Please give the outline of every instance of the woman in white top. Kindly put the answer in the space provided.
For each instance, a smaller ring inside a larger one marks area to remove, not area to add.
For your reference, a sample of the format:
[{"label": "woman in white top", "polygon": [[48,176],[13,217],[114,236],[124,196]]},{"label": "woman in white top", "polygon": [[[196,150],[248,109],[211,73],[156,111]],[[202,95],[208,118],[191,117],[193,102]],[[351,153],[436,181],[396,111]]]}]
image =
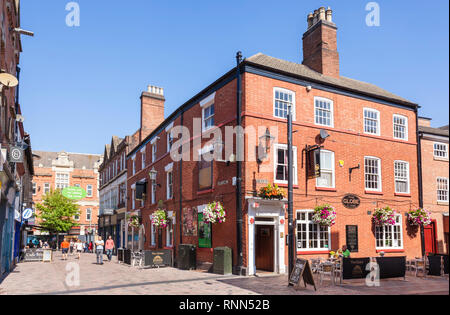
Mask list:
[{"label": "woman in white top", "polygon": [[83,250],[83,242],[80,241],[82,240],[78,240],[76,244],[75,245],[77,251],[78,257],[79,260],[81,258],[81,254]]}]

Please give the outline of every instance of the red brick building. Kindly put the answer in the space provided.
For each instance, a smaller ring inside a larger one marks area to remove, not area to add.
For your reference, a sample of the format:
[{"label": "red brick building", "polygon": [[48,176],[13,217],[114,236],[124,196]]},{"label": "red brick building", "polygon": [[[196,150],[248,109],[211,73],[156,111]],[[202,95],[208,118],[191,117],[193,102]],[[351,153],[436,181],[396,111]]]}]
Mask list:
[{"label": "red brick building", "polygon": [[[26,131],[23,118],[27,114],[22,112],[19,95],[19,89],[21,80],[20,76],[21,70],[19,66],[22,49],[22,40],[21,35],[29,35],[33,33],[21,29],[20,0],[0,0],[0,134],[0,275],[9,272],[18,260],[20,250],[26,242],[25,226],[22,221],[22,212],[32,204],[31,191],[31,179],[33,171],[30,135]],[[19,153],[20,159],[12,160],[13,152]]]},{"label": "red brick building", "polygon": [[[320,256],[327,257],[331,250],[337,250],[347,243],[352,246],[352,257],[374,257],[382,251],[388,255],[419,256],[421,252],[420,233],[407,225],[406,212],[419,207],[417,148],[417,111],[418,105],[373,85],[341,76],[339,72],[339,57],[336,38],[337,27],[332,21],[332,11],[321,8],[308,17],[308,29],[303,37],[303,64],[281,60],[259,53],[243,61],[181,106],[152,131],[128,156],[128,209],[141,217],[141,243],[145,249],[176,249],[178,244],[193,244],[197,246],[197,261],[212,263],[214,247],[229,246],[233,253],[233,264],[238,272],[252,275],[259,269],[285,274],[288,265],[286,200],[278,201],[263,200],[257,197],[259,189],[270,182],[287,188],[287,132],[286,125],[287,107],[292,106],[294,115],[294,216],[296,220],[297,256],[309,258]],[[327,203],[335,207],[337,214],[336,226],[325,228],[311,221],[311,213],[314,207]],[[205,206],[214,201],[220,201],[228,212],[226,222],[221,224],[205,224],[202,218]],[[375,208],[389,206],[397,211],[396,225],[388,227],[374,227],[371,219]],[[170,154],[179,150],[177,134],[170,136],[170,131],[177,126],[188,127],[189,133],[182,143],[191,149],[186,159],[176,162]],[[316,162],[321,162],[320,178],[310,178],[306,152],[315,146],[323,146]],[[246,132],[242,147],[236,149],[235,140],[231,150],[227,149],[227,142],[236,138],[225,135],[228,127],[237,127],[239,117]],[[150,215],[158,208],[166,210],[171,223],[165,229],[155,228],[150,221]],[[264,134],[268,128],[274,139],[267,142],[266,155],[259,156],[261,161],[255,159],[257,146],[264,146]],[[353,209],[345,208],[342,199],[349,194],[356,195],[360,205]],[[146,183],[144,200],[135,200],[137,183]],[[219,143],[210,141],[220,129],[226,150],[221,152]],[[221,153],[221,160],[208,161],[206,157],[209,152]],[[242,154],[245,160],[239,163],[233,158]],[[329,137],[320,138],[320,131],[326,131]],[[352,239],[347,239],[347,231],[351,232]],[[251,129],[257,131],[256,135],[250,134]],[[151,180],[151,174],[156,175],[156,180]]]},{"label": "red brick building", "polygon": [[449,155],[448,151],[449,141],[449,134],[448,125],[440,128],[435,128],[431,127],[431,119],[421,117],[419,120],[419,128],[421,155],[422,173],[422,178],[421,187],[423,191],[423,207],[432,213],[432,224],[424,228],[424,251],[428,253],[449,254]]},{"label": "red brick building", "polygon": [[[75,238],[93,241],[98,229],[99,199],[98,186],[99,188],[99,176],[98,169],[102,161],[102,156],[93,154],[81,154],[77,153],[33,151],[35,173],[33,177],[33,200],[34,204],[41,203],[45,194],[53,190],[69,187],[82,187],[86,192],[86,198],[78,201],[80,213],[75,219],[79,225],[67,233]],[[41,235],[40,231],[36,229],[33,235]],[[40,226],[37,220],[33,225]]]}]

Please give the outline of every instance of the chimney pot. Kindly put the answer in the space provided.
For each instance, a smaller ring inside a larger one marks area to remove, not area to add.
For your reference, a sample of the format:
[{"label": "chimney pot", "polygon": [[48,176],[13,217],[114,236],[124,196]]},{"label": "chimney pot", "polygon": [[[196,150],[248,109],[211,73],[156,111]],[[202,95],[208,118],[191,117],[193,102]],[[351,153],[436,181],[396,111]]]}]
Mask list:
[{"label": "chimney pot", "polygon": [[325,9],[325,7],[321,7],[320,9],[319,7],[319,20],[325,20],[326,16]]},{"label": "chimney pot", "polygon": [[159,95],[164,96],[164,92],[163,88],[158,87],[150,85],[148,87],[148,92],[150,93]]},{"label": "chimney pot", "polygon": [[326,19],[328,22],[332,22],[332,12],[333,12],[329,6],[326,12]]},{"label": "chimney pot", "polygon": [[309,28],[313,26],[313,21],[314,17],[313,13],[310,13],[307,18],[308,25],[308,29]]},{"label": "chimney pot", "polygon": [[318,22],[319,14],[319,10],[315,10],[314,12],[313,19],[313,25],[317,23]]}]

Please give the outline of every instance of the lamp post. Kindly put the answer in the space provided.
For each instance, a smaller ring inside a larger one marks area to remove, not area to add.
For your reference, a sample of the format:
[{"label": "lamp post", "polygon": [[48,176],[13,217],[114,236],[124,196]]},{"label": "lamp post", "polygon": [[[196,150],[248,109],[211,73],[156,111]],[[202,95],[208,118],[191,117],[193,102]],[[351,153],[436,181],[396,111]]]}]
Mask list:
[{"label": "lamp post", "polygon": [[289,258],[288,267],[288,275],[290,276],[293,270],[294,256],[294,234],[293,211],[293,159],[292,136],[292,107],[288,105],[288,114],[287,118],[288,126],[287,130],[288,148],[288,260]]}]

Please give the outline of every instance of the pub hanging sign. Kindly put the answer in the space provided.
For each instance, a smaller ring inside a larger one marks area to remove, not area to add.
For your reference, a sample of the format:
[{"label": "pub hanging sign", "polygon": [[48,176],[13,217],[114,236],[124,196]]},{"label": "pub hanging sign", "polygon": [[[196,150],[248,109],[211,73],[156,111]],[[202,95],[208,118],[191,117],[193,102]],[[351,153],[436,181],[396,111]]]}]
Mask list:
[{"label": "pub hanging sign", "polygon": [[342,200],[343,205],[347,208],[350,209],[355,209],[359,207],[361,203],[361,201],[359,197],[353,194],[349,194],[345,196],[344,196]]},{"label": "pub hanging sign", "polygon": [[321,177],[321,162],[320,158],[321,152],[321,147],[317,146],[312,146],[314,147],[309,147],[305,150],[307,150],[306,158],[307,156],[307,170],[308,178],[310,179],[317,178]]}]

